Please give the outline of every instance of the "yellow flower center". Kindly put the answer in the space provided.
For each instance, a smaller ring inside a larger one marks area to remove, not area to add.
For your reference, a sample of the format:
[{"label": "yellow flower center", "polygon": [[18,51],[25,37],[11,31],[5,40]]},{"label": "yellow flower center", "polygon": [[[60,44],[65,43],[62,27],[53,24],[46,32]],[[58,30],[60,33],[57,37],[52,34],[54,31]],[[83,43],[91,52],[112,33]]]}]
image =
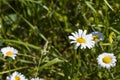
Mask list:
[{"label": "yellow flower center", "polygon": [[13,55],[13,52],[9,51],[5,53],[8,55],[6,56],[10,56]]},{"label": "yellow flower center", "polygon": [[15,80],[21,80],[19,76],[15,76]]},{"label": "yellow flower center", "polygon": [[109,56],[105,56],[103,59],[103,62],[107,64],[109,64],[112,60]]},{"label": "yellow flower center", "polygon": [[77,38],[77,42],[81,43],[85,43],[87,41],[83,38]]},{"label": "yellow flower center", "polygon": [[95,36],[94,34],[93,39],[96,43],[99,39],[100,38],[96,35]]}]

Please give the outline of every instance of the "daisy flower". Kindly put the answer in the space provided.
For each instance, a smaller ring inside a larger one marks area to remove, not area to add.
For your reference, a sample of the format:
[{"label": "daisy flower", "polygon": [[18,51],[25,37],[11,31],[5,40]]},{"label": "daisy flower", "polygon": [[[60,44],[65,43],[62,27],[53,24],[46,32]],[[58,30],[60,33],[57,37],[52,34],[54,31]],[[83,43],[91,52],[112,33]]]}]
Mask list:
[{"label": "daisy flower", "polygon": [[38,78],[33,78],[30,80],[45,80],[40,78],[36,77]]},{"label": "daisy flower", "polygon": [[95,42],[93,40],[92,34],[90,34],[86,35],[86,32],[88,31],[84,30],[84,31],[80,29],[78,29],[78,32],[71,33],[72,35],[67,37],[71,40],[73,40],[69,43],[76,43],[75,47],[74,48],[76,49],[80,46],[81,49],[85,48],[84,49],[88,47],[89,49],[93,47],[94,47]]},{"label": "daisy flower", "polygon": [[18,54],[18,50],[17,50],[12,47],[5,47],[1,49],[1,51],[4,56],[8,56],[14,59],[15,59],[16,54]]},{"label": "daisy flower", "polygon": [[13,74],[9,76],[8,75],[7,80],[27,80],[24,75],[18,72],[14,72],[15,73],[11,73]]},{"label": "daisy flower", "polygon": [[113,53],[103,53],[99,55],[97,59],[97,61],[100,66],[104,68],[110,69],[110,67],[114,67],[116,64],[116,60],[117,62],[116,58]]},{"label": "daisy flower", "polygon": [[96,42],[103,41],[104,39],[104,37],[102,33],[98,32],[93,32],[89,34],[92,34],[93,38],[93,41]]}]

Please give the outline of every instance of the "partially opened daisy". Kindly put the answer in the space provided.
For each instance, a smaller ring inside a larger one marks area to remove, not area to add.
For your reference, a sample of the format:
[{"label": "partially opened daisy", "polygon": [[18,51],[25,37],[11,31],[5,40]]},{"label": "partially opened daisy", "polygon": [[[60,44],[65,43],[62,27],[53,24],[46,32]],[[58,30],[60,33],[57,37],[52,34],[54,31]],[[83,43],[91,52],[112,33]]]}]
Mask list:
[{"label": "partially opened daisy", "polygon": [[4,56],[8,56],[14,59],[16,58],[14,57],[18,54],[18,50],[14,49],[16,48],[10,47],[5,47],[1,49],[1,51]]},{"label": "partially opened daisy", "polygon": [[117,62],[116,58],[113,53],[103,53],[99,55],[97,59],[97,61],[100,66],[104,68],[110,69],[110,67],[114,67],[116,64],[116,60]]},{"label": "partially opened daisy", "polygon": [[103,41],[104,39],[104,37],[102,33],[100,32],[96,32],[98,31],[90,33],[90,35],[91,33],[93,37],[93,41],[96,42]]},{"label": "partially opened daisy", "polygon": [[8,75],[7,80],[29,80],[27,79],[26,79],[24,75],[18,72],[14,72],[15,73],[11,73],[13,74],[9,76]]},{"label": "partially opened daisy", "polygon": [[38,77],[37,78],[33,78],[30,80],[45,80],[43,79]]},{"label": "partially opened daisy", "polygon": [[93,40],[92,34],[88,34],[87,36],[86,32],[88,31],[84,30],[84,31],[80,29],[78,29],[78,32],[70,33],[73,35],[69,36],[68,36],[70,40],[73,40],[69,43],[76,43],[75,47],[74,48],[76,49],[80,46],[81,49],[85,48],[83,49],[88,48],[89,48],[89,49],[94,47],[95,42]]}]

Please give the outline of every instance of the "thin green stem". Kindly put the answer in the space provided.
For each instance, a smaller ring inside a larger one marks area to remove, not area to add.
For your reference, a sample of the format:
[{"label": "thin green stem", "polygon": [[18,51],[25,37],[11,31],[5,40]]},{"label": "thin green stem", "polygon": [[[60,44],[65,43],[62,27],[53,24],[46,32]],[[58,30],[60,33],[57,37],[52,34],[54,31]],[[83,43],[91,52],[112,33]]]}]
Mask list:
[{"label": "thin green stem", "polygon": [[14,40],[2,39],[1,40],[1,41],[6,42],[14,43],[19,44],[21,45],[30,47],[34,49],[40,50],[40,47],[36,46],[32,44],[27,43],[20,41]]},{"label": "thin green stem", "polygon": [[36,72],[38,73],[35,75],[35,77],[37,77],[39,71],[40,69],[39,70],[40,66],[40,65],[42,61],[42,57],[44,56],[48,46],[48,42],[46,42],[46,45],[45,43],[44,48],[41,52],[41,53],[38,64]]},{"label": "thin green stem", "polygon": [[81,75],[80,74],[80,69],[81,63],[80,59],[81,55],[80,56],[80,52],[79,50],[77,59],[78,61],[77,72],[77,76]]},{"label": "thin green stem", "polygon": [[28,66],[24,66],[26,67],[22,67],[18,68],[5,71],[1,72],[0,71],[0,75],[7,73],[14,71],[20,70],[23,69],[28,68]]},{"label": "thin green stem", "polygon": [[75,70],[76,64],[76,52],[78,51],[74,50],[73,58],[72,63],[72,74],[71,76],[73,79]]}]

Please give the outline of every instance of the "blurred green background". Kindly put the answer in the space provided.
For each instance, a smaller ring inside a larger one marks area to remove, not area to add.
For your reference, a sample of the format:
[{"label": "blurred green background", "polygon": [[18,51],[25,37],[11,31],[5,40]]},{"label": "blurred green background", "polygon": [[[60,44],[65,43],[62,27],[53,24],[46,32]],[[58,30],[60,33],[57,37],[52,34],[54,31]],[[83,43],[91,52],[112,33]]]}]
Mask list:
[{"label": "blurred green background", "polygon": [[[119,72],[120,66],[119,67],[120,60],[120,33],[120,1],[118,0],[63,0],[0,0],[0,26],[1,24],[0,33],[0,48],[7,46],[12,46],[17,49],[18,49],[19,53],[15,60],[9,58],[5,58],[1,53],[0,56],[0,79],[3,80],[14,71],[20,72],[30,79],[32,77],[40,77],[46,80],[120,80],[120,70]],[[79,29],[86,29],[88,33],[95,31],[98,31],[103,33],[105,37],[105,40],[92,49],[85,49],[83,50],[79,49],[74,51],[74,45],[71,45],[68,36],[73,32],[77,31]],[[109,71],[100,67],[99,69],[96,59],[98,55],[103,52],[111,52],[115,54],[117,58],[117,65]],[[73,57],[76,52],[76,56],[75,63],[73,61]],[[114,36],[109,34],[114,33]]]}]

